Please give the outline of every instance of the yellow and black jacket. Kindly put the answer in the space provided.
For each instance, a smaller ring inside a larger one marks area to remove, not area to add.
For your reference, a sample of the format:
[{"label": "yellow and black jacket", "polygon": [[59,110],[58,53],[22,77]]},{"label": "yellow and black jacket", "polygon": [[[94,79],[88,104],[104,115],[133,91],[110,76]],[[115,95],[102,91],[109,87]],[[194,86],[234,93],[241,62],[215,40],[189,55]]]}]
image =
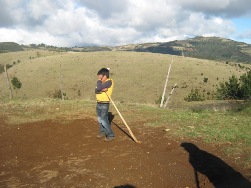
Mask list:
[{"label": "yellow and black jacket", "polygon": [[[98,80],[97,82],[97,86],[95,90],[97,102],[100,103],[109,103],[110,101],[108,97],[108,96],[111,97],[114,85],[114,83],[112,79],[108,78],[103,84],[101,80]],[[108,90],[107,92],[103,92],[101,91],[105,88],[109,89]]]}]

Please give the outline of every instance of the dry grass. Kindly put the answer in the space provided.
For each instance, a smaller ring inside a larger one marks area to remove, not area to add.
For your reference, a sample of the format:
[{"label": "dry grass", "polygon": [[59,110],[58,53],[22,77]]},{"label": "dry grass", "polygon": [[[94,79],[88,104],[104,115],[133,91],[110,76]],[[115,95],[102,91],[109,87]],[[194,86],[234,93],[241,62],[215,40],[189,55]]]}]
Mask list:
[{"label": "dry grass", "polygon": [[54,55],[59,54],[59,52],[50,51],[46,50],[37,50],[34,49],[30,50],[16,52],[4,53],[0,53],[0,57],[1,61],[0,64],[4,64],[3,65],[7,64],[11,65],[15,62],[17,65],[18,61],[20,62],[29,61],[29,60],[41,57],[49,56],[53,56]]},{"label": "dry grass", "polygon": [[[111,76],[115,82],[115,86],[113,98],[117,103],[134,103],[153,104],[162,94],[167,72],[171,61],[174,60],[171,71],[168,84],[167,93],[171,91],[172,86],[177,83],[179,87],[175,89],[170,101],[170,106],[175,107],[184,106],[186,103],[184,99],[192,89],[196,87],[207,96],[207,93],[213,93],[216,89],[218,83],[228,79],[233,74],[239,76],[247,70],[223,63],[205,60],[160,54],[132,52],[124,52],[114,51],[112,52],[64,53],[57,53],[53,55],[27,60],[8,70],[11,77],[17,76],[23,84],[21,89],[15,93],[15,97],[24,99],[37,98],[44,98],[49,97],[51,93],[60,88],[60,73],[59,68],[62,64],[64,88],[66,95],[68,99],[74,99],[95,100],[94,90],[96,82],[96,74],[99,69],[103,67],[111,67]],[[4,75],[0,75],[1,84],[0,85],[0,98],[8,98],[8,92]],[[208,82],[204,83],[204,78],[208,78]]]}]

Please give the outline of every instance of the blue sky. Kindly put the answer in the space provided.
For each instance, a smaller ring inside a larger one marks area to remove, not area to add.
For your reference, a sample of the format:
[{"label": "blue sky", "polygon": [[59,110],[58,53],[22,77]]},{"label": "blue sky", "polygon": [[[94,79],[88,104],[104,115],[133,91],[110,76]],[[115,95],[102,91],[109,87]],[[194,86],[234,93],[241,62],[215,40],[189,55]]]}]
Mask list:
[{"label": "blue sky", "polygon": [[251,5],[250,0],[183,0],[100,0],[5,0],[0,0],[0,42],[12,41],[21,44],[37,44],[44,43],[50,45],[67,47],[82,46],[87,44],[106,45],[114,46],[119,45],[136,43],[159,42],[166,42],[176,40],[182,40],[192,36],[213,36],[226,38],[251,44]]},{"label": "blue sky", "polygon": [[244,42],[251,44],[251,18],[235,18],[237,19],[233,19],[234,24],[237,29],[237,36],[235,38],[236,40]]}]

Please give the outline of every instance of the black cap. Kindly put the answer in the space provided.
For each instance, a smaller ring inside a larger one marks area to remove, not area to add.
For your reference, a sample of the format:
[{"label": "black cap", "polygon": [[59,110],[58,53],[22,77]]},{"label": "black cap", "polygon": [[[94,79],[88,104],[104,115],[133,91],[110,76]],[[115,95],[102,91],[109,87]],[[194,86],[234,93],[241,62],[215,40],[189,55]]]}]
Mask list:
[{"label": "black cap", "polygon": [[98,75],[106,75],[108,79],[109,77],[109,70],[107,68],[103,68],[99,70],[97,74]]}]

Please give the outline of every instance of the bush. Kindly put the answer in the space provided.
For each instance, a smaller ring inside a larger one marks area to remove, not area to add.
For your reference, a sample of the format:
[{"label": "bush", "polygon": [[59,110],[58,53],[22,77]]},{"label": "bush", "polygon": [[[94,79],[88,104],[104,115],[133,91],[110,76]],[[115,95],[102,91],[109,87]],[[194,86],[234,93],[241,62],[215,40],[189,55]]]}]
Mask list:
[{"label": "bush", "polygon": [[203,81],[205,82],[203,83],[207,83],[208,82],[208,78],[205,77]]},{"label": "bush", "polygon": [[221,83],[220,82],[220,87],[217,88],[217,98],[220,99],[226,100],[227,99],[239,99],[250,100],[251,98],[251,71],[248,72],[244,74],[238,79],[236,76],[232,75],[227,82]]},{"label": "bush", "polygon": [[196,87],[195,91],[193,88],[191,91],[188,95],[188,96],[184,98],[184,100],[189,102],[192,101],[204,101],[205,99],[204,95],[200,94],[198,89]]},{"label": "bush", "polygon": [[249,73],[243,74],[240,78],[240,90],[242,99],[250,100],[251,98],[251,71],[247,72]]},{"label": "bush", "polygon": [[20,89],[22,85],[21,81],[16,77],[13,77],[11,81],[12,85],[13,85],[14,89]]}]

